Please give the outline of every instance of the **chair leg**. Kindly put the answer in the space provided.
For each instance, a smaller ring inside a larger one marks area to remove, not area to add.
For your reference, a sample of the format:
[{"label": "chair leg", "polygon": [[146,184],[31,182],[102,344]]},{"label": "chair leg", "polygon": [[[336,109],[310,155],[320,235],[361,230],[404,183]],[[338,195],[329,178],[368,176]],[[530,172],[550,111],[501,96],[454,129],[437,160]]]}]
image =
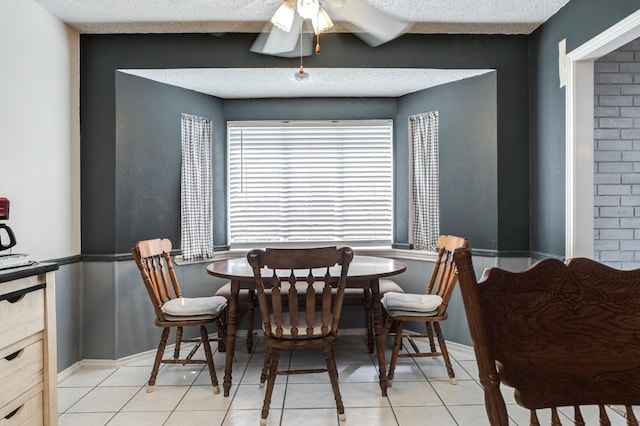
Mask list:
[{"label": "chair leg", "polygon": [[219,342],[224,342],[226,339],[226,315],[221,315],[218,319],[216,323],[217,325],[218,334],[218,338],[216,340]]},{"label": "chair leg", "polygon": [[270,348],[269,355],[270,362],[269,369],[269,374],[267,382],[267,389],[266,389],[263,407],[261,414],[260,426],[263,426],[267,424],[267,419],[269,412],[270,404],[273,391],[277,374],[280,352],[280,348]]},{"label": "chair leg", "polygon": [[165,327],[163,330],[160,341],[157,351],[154,363],[149,381],[146,389],[147,393],[153,392],[158,372],[159,367],[162,360],[163,356],[170,330],[169,327]]},{"label": "chair leg", "polygon": [[177,361],[180,357],[180,352],[182,339],[183,331],[183,327],[177,327],[176,332],[176,334],[174,352],[173,358]]},{"label": "chair leg", "polygon": [[[225,309],[224,315],[221,316],[218,323],[219,336],[220,338],[218,341],[218,352],[225,353],[226,351],[226,335],[228,320],[228,316],[229,310]],[[221,323],[223,330],[221,334]]]},{"label": "chair leg", "polygon": [[205,326],[201,325],[200,329],[201,333],[202,342],[206,360],[208,367],[214,394],[219,394],[220,392],[219,386],[216,373],[210,344],[207,330]]},{"label": "chair leg", "polygon": [[429,339],[430,347],[432,353],[436,352],[435,340],[434,339],[432,324],[431,322],[425,322],[426,329],[427,333]]},{"label": "chair leg", "polygon": [[445,341],[441,329],[440,324],[436,322],[437,323],[433,323],[433,327],[437,336],[441,352],[444,359],[448,374],[450,383],[455,386],[456,382],[455,376],[449,356]]},{"label": "chair leg", "polygon": [[327,368],[331,383],[333,391],[340,422],[341,421],[346,421],[346,416],[344,412],[344,406],[342,401],[341,394],[339,389],[338,376],[332,345],[326,343],[323,348],[323,352],[325,357]]},{"label": "chair leg", "polygon": [[264,385],[267,379],[269,370],[271,356],[272,354],[272,349],[269,347],[267,347],[267,352],[264,360],[260,378],[260,387],[264,387]]},{"label": "chair leg", "polygon": [[399,353],[402,346],[403,328],[403,322],[399,320],[395,320],[388,318],[385,326],[387,333],[390,328],[392,323],[395,323],[395,327],[396,331],[394,341],[390,363],[389,369],[387,375],[390,387],[394,377],[394,373]]},{"label": "chair leg", "polygon": [[253,349],[253,329],[255,306],[255,290],[251,289],[248,293],[247,318],[247,339],[246,341],[247,353],[251,353]]},{"label": "chair leg", "polygon": [[373,353],[374,349],[374,338],[373,321],[372,302],[371,291],[368,289],[363,289],[363,304],[365,313],[365,317],[367,332],[367,344],[369,353]]}]

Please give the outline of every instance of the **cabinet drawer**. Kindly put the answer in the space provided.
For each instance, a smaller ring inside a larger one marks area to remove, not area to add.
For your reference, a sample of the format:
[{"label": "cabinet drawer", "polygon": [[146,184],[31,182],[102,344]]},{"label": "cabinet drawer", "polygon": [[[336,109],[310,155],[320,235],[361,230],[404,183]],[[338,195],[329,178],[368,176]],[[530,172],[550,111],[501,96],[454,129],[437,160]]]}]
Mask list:
[{"label": "cabinet drawer", "polygon": [[4,406],[24,393],[39,384],[43,381],[43,341],[39,340],[21,348],[18,343],[7,349],[2,351],[3,356],[0,360],[0,407]]},{"label": "cabinet drawer", "polygon": [[45,308],[44,289],[40,286],[37,286],[19,290],[8,294],[0,294],[0,348],[3,348],[38,332],[44,329],[45,321],[44,316]]},{"label": "cabinet drawer", "polygon": [[14,401],[8,406],[0,408],[0,426],[42,426],[44,422],[43,401],[43,394],[41,386],[40,386],[23,395]]}]

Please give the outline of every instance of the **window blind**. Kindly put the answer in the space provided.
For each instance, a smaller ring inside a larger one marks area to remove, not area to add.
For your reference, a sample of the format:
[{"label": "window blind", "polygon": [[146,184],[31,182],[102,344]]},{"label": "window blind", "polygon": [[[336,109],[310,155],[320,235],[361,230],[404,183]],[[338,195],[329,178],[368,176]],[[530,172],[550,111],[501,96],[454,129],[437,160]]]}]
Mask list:
[{"label": "window blind", "polygon": [[229,237],[231,247],[249,247],[257,245],[340,243],[357,246],[378,245],[390,245],[392,236],[392,121],[295,122],[228,122]]}]

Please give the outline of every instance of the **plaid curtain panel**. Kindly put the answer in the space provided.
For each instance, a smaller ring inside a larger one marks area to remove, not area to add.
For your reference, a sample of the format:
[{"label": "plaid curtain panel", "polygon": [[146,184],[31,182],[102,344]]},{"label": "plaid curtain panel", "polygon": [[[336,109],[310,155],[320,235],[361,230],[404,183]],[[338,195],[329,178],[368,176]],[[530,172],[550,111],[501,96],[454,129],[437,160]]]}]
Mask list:
[{"label": "plaid curtain panel", "polygon": [[183,259],[188,261],[213,257],[212,222],[212,162],[211,155],[212,133],[212,120],[205,118],[186,114],[182,114],[181,123],[182,155],[181,180],[181,244]]},{"label": "plaid curtain panel", "polygon": [[412,159],[411,163],[412,189],[412,242],[415,249],[437,251],[437,241],[439,234],[439,166],[438,133],[438,111],[416,115],[410,117],[410,135]]}]

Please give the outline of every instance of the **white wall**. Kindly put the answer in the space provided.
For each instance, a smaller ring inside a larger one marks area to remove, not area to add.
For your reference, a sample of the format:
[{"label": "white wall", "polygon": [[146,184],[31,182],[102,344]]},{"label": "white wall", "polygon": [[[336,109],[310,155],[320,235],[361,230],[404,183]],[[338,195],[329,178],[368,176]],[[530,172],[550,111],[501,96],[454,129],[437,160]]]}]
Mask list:
[{"label": "white wall", "polygon": [[11,205],[9,224],[16,234],[18,243],[12,252],[27,253],[35,260],[44,260],[80,254],[79,103],[79,34],[67,27],[32,0],[1,0],[0,5],[0,196],[9,198]]}]

